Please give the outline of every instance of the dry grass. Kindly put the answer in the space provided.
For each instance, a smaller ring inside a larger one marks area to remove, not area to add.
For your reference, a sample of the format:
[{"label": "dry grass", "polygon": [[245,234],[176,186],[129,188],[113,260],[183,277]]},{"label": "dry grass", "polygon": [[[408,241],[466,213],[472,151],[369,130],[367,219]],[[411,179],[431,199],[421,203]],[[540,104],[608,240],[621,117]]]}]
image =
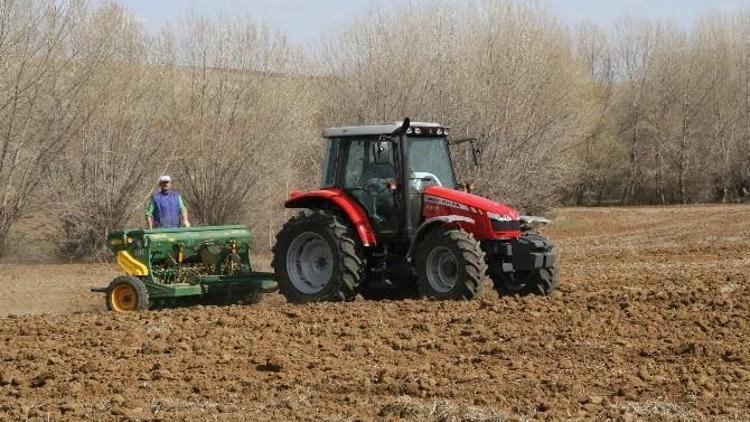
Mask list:
[{"label": "dry grass", "polygon": [[679,405],[668,401],[661,397],[655,399],[638,402],[628,402],[623,407],[626,411],[640,417],[653,418],[657,418],[669,420],[673,420],[688,421],[696,419],[693,413]]},{"label": "dry grass", "polygon": [[489,407],[469,406],[452,402],[448,400],[426,401],[421,400],[408,396],[402,396],[395,400],[385,403],[380,410],[379,416],[384,417],[395,417],[401,419],[405,419],[418,421],[443,422],[497,422],[504,421],[508,418],[500,411]]}]

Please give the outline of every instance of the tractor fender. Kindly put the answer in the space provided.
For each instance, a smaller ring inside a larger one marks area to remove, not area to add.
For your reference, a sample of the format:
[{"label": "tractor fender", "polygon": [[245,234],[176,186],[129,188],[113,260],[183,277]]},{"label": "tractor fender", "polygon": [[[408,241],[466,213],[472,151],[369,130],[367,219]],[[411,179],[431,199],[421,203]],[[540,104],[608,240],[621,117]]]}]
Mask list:
[{"label": "tractor fender", "polygon": [[446,215],[442,216],[432,217],[425,220],[416,230],[414,238],[409,247],[408,255],[407,256],[409,261],[412,260],[417,246],[427,233],[433,228],[437,226],[441,226],[447,224],[455,224],[460,223],[475,224],[475,220],[466,216],[454,215]]},{"label": "tractor fender", "polygon": [[341,189],[335,188],[330,188],[307,192],[291,192],[290,199],[285,202],[285,208],[329,209],[333,207],[338,210],[348,217],[349,221],[356,232],[360,240],[365,247],[377,244],[377,239],[375,231],[370,223],[369,217],[364,208]]}]

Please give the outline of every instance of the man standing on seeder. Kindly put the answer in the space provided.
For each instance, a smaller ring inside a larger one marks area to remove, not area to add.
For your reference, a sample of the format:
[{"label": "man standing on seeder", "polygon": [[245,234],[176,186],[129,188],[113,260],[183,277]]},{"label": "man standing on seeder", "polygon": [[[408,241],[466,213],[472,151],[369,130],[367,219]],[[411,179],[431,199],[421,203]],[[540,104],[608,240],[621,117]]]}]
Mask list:
[{"label": "man standing on seeder", "polygon": [[159,177],[159,187],[152,197],[146,211],[146,218],[149,229],[161,228],[190,227],[187,210],[179,193],[172,189],[172,181],[170,176],[164,175]]}]

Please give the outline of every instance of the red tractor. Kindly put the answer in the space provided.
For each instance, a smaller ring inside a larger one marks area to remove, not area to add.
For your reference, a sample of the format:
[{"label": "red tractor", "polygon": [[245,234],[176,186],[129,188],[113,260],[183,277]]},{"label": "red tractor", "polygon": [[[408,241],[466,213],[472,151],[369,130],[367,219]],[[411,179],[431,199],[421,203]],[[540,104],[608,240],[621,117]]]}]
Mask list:
[{"label": "red tractor", "polygon": [[534,224],[546,222],[542,218],[523,216],[510,207],[467,192],[456,183],[450,152],[449,128],[433,123],[412,123],[407,119],[402,123],[344,127],[325,129],[322,135],[329,140],[322,188],[311,192],[293,192],[285,207],[305,209],[288,221],[277,235],[272,266],[282,294],[292,303],[338,300],[353,300],[359,292],[366,298],[377,298],[385,292],[403,292],[416,287],[420,296],[435,299],[473,299],[481,294],[484,277],[489,275],[500,294],[548,294],[557,286],[559,278],[554,247],[550,241],[530,229]]}]

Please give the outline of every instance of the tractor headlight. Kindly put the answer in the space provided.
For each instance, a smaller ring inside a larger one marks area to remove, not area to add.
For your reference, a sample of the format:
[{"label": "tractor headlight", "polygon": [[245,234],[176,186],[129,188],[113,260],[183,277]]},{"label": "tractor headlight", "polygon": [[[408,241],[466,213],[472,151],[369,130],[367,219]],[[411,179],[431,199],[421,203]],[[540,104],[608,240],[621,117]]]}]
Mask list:
[{"label": "tractor headlight", "polygon": [[489,212],[487,214],[490,219],[493,220],[503,222],[511,221],[512,219],[509,217],[502,215]]}]

